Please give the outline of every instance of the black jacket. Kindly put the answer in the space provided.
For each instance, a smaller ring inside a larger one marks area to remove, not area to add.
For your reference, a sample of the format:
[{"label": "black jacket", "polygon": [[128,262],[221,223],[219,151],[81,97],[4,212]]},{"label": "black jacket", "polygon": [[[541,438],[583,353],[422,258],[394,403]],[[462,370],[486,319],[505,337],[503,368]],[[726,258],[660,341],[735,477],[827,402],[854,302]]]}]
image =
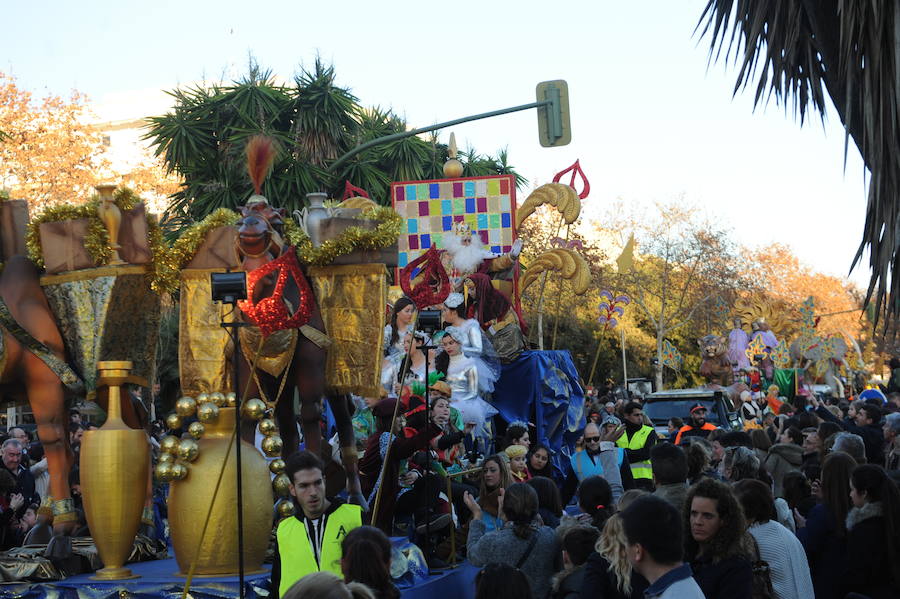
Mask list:
[{"label": "black jacket", "polygon": [[900,588],[892,583],[888,553],[885,522],[878,503],[867,503],[861,508],[853,508],[848,516],[847,556],[845,573],[842,577],[844,593],[856,592],[874,599],[886,599],[900,597]]},{"label": "black jacket", "polygon": [[7,471],[11,473],[17,482],[16,486],[10,494],[20,493],[24,499],[24,505],[16,511],[17,518],[22,516],[25,512],[30,504],[41,505],[41,497],[36,491],[35,479],[29,469],[19,464],[18,471],[14,472],[7,468]]},{"label": "black jacket", "polygon": [[836,423],[840,425],[848,432],[859,435],[864,441],[866,458],[868,463],[873,464],[884,465],[884,441],[883,428],[879,423],[863,426],[859,426],[851,421],[846,419],[842,421],[823,406],[819,406],[814,412],[824,420]]},{"label": "black jacket", "polygon": [[805,526],[796,532],[806,551],[816,599],[844,599],[841,590],[842,575],[847,557],[846,538],[839,537],[835,518],[824,504],[819,503],[808,512]]},{"label": "black jacket", "polygon": [[703,592],[706,599],[751,599],[752,591],[752,566],[749,560],[740,556],[731,556],[716,562],[700,558],[693,559],[690,563],[694,579]]},{"label": "black jacket", "polygon": [[642,599],[645,591],[649,585],[646,579],[636,572],[632,570],[631,581],[631,594],[625,595],[619,590],[616,576],[610,568],[609,562],[598,553],[593,551],[583,567],[584,571],[580,599]]}]

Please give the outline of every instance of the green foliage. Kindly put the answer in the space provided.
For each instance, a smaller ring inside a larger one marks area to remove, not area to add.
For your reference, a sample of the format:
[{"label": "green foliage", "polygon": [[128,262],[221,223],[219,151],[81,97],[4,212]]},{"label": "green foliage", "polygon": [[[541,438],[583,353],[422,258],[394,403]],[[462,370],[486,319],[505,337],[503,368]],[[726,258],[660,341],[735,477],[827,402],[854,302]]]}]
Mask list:
[{"label": "green foliage", "polygon": [[[377,203],[388,204],[390,182],[442,178],[442,166],[447,158],[447,148],[433,135],[427,140],[414,136],[365,150],[344,163],[333,173],[328,167],[355,146],[377,138],[407,130],[407,123],[392,111],[379,108],[364,109],[350,90],[337,84],[334,68],[317,59],[310,70],[302,69],[290,87],[277,84],[272,74],[252,63],[246,76],[230,85],[198,86],[173,90],[174,108],[167,114],[151,118],[146,138],[152,141],[167,170],[183,177],[181,189],[172,196],[162,223],[170,236],[221,207],[237,208],[252,194],[244,154],[247,138],[263,132],[275,139],[280,150],[262,191],[275,205],[291,211],[304,207],[306,193],[325,190],[333,197],[341,197],[346,180],[366,190]],[[467,175],[514,174],[519,185],[526,181],[508,165],[507,150],[502,150],[496,158],[471,152],[461,157]]]}]

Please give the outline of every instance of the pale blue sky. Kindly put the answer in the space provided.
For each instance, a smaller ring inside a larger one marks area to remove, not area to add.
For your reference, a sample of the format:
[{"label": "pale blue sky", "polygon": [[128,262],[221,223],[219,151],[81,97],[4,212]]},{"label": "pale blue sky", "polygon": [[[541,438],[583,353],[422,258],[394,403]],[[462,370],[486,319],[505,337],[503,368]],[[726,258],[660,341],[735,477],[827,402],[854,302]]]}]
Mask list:
[{"label": "pale blue sky", "polygon": [[[747,245],[787,242],[803,260],[830,274],[846,274],[861,235],[866,202],[861,160],[853,146],[844,173],[842,128],[833,111],[824,129],[816,116],[801,129],[794,117],[773,104],[752,113],[752,91],[731,98],[735,71],[720,63],[707,68],[707,40],[699,41],[692,33],[706,0],[623,2],[490,2],[272,2],[196,1],[5,3],[0,69],[16,75],[21,85],[37,92],[65,93],[74,86],[102,106],[126,100],[140,113],[135,97],[159,98],[158,89],[243,72],[249,54],[282,77],[291,77],[299,63],[310,64],[317,53],[334,63],[341,83],[350,87],[365,105],[391,106],[416,126],[532,101],[536,82],[563,77],[569,83],[574,141],[567,148],[543,149],[537,142],[536,115],[531,111],[454,127],[459,142],[487,153],[508,145],[511,161],[531,182],[544,183],[579,157],[593,185],[587,215],[597,217],[617,196],[631,202],[667,201],[682,194],[734,230],[736,240]],[[868,272],[857,268],[852,280],[867,282]]]}]

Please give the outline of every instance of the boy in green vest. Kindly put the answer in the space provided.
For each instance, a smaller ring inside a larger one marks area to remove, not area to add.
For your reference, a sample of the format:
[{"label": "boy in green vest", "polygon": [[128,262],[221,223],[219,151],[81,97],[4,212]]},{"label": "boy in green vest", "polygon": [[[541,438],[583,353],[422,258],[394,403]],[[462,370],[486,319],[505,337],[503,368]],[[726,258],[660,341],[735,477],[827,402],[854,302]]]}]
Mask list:
[{"label": "boy in green vest", "polygon": [[322,462],[317,456],[307,451],[298,451],[286,460],[285,473],[291,481],[290,492],[295,504],[295,515],[284,519],[277,525],[276,534],[275,553],[271,575],[271,589],[279,598],[296,582],[306,575],[317,571],[329,571],[341,577],[341,542],[348,532],[362,524],[362,510],[360,506],[345,503],[341,498],[326,498]]}]

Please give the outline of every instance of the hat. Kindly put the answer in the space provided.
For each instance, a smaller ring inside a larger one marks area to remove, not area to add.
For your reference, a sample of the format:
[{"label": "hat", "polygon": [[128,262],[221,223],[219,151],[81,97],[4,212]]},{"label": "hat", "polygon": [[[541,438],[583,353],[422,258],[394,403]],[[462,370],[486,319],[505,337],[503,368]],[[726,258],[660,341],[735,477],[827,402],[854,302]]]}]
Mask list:
[{"label": "hat", "polygon": [[603,418],[601,422],[601,426],[611,425],[614,426],[620,426],[622,423],[620,419],[616,416],[611,414],[606,414]]},{"label": "hat", "polygon": [[393,416],[397,402],[397,399],[390,398],[379,401],[372,410],[373,417],[389,417]]},{"label": "hat", "polygon": [[456,292],[451,292],[447,297],[443,303],[449,308],[454,309],[461,305],[464,301],[464,297],[462,293]]},{"label": "hat", "polygon": [[708,408],[702,404],[700,403],[695,403],[691,408],[690,413],[692,414],[697,411],[701,410],[706,411],[708,412]]},{"label": "hat", "polygon": [[528,450],[525,446],[521,445],[510,445],[505,449],[505,453],[510,459],[525,456]]},{"label": "hat", "polygon": [[452,394],[451,388],[448,383],[440,380],[434,382],[431,386],[431,391],[445,397],[449,398]]}]

